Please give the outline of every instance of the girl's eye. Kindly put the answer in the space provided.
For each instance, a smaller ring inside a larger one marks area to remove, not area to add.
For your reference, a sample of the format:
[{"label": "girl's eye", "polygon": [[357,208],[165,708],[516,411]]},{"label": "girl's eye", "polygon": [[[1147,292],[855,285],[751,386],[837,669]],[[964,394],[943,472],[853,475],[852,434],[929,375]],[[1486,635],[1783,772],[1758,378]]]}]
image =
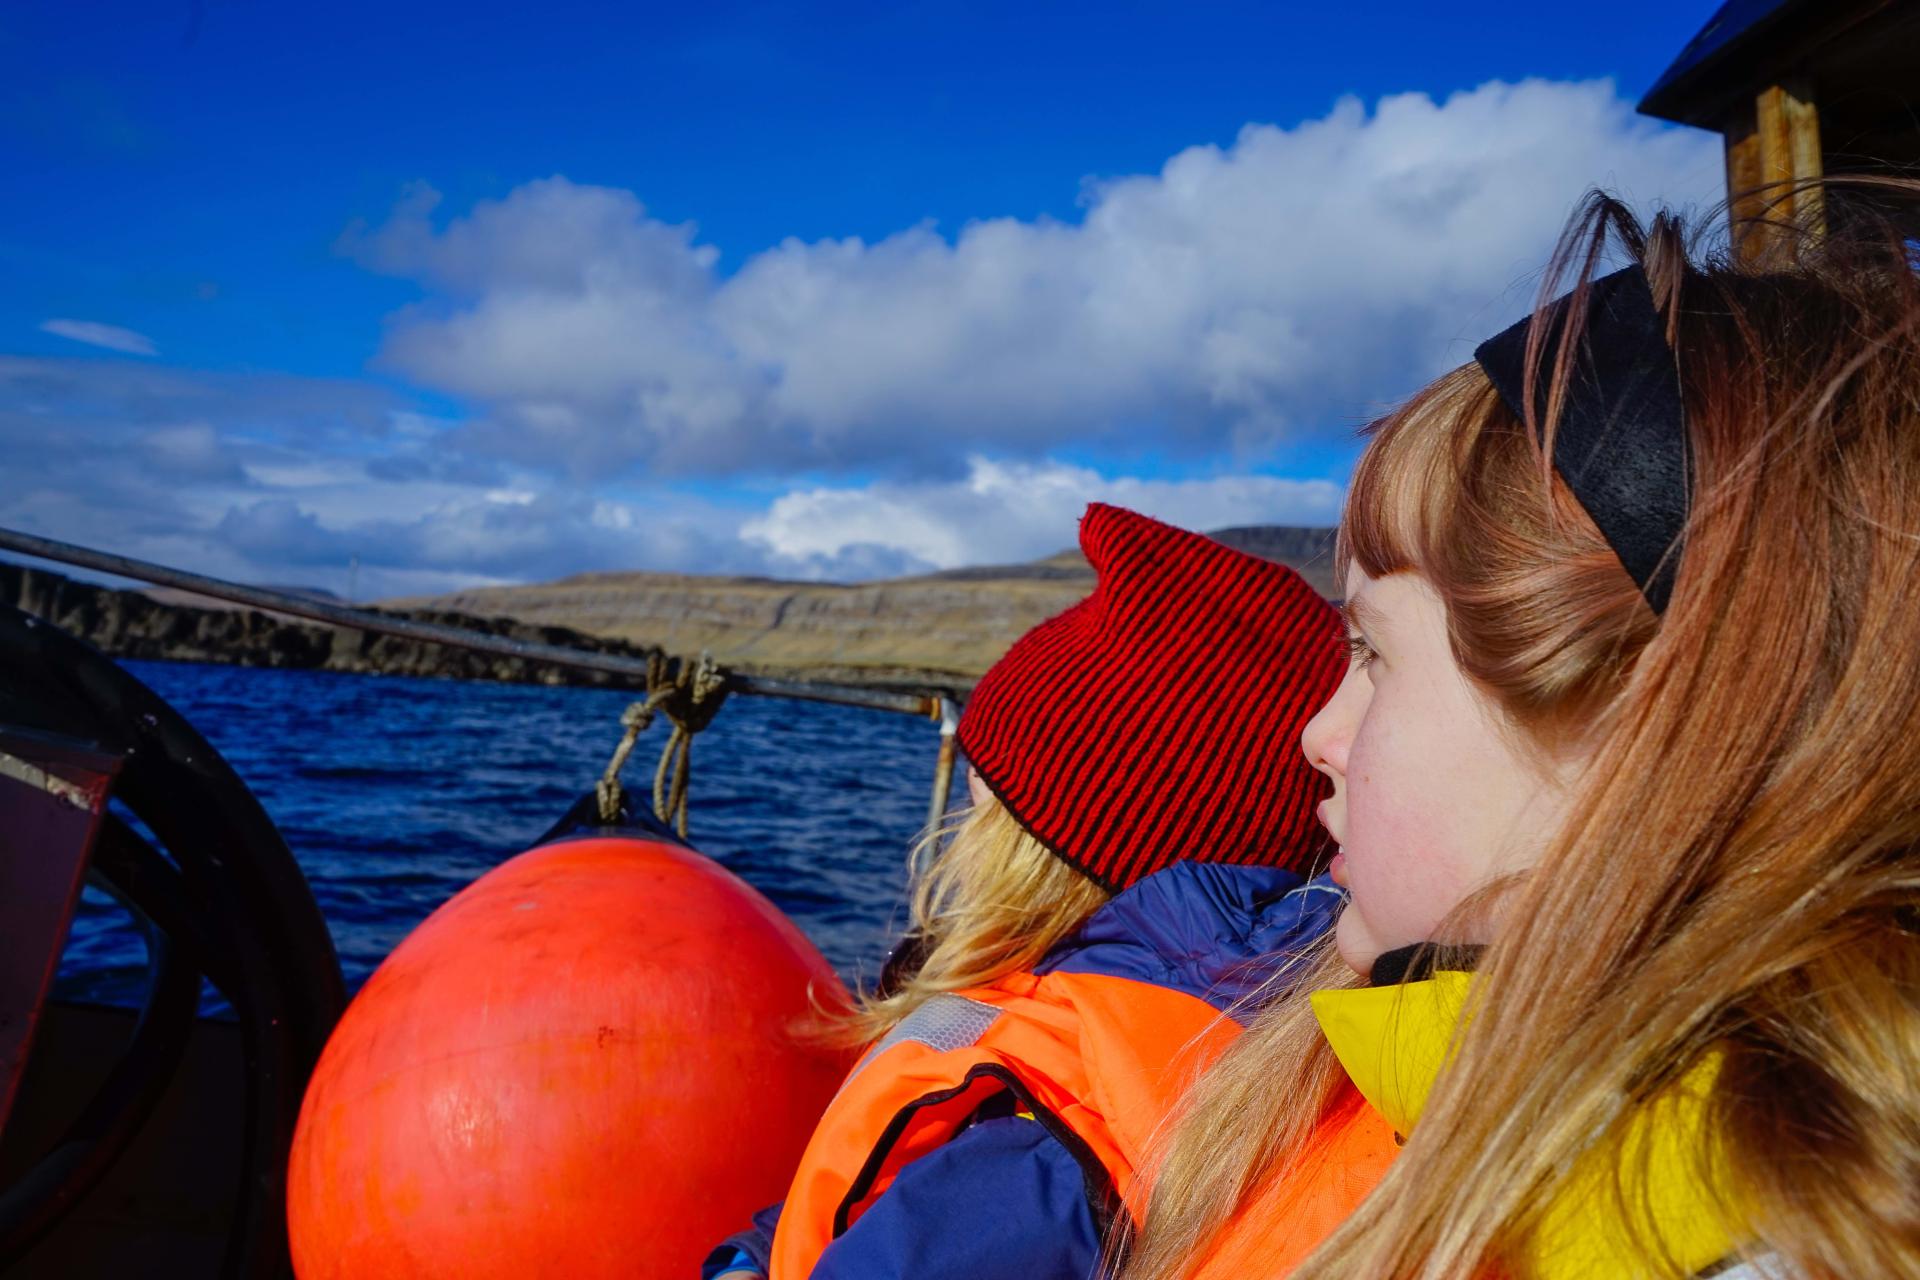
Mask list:
[{"label": "girl's eye", "polygon": [[1374,649],[1362,635],[1355,633],[1348,636],[1346,642],[1352,663],[1359,669],[1363,670],[1371,666],[1378,655]]}]

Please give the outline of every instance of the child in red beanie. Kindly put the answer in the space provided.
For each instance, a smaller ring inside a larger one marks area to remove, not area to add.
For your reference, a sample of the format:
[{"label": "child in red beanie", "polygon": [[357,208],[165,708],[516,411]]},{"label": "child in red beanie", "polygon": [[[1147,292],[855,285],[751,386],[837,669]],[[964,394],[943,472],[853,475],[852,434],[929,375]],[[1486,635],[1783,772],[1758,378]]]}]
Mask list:
[{"label": "child in red beanie", "polygon": [[1109,1229],[1127,1226],[1140,1199],[1135,1175],[1148,1140],[1187,1086],[1233,1037],[1252,997],[1334,919],[1339,891],[1307,878],[1327,848],[1313,810],[1327,792],[1297,746],[1302,728],[1338,685],[1348,662],[1338,614],[1291,570],[1121,508],[1094,504],[1081,521],[1080,542],[1098,578],[1088,598],[1026,634],[978,683],[958,728],[975,802],[914,877],[912,969],[864,1000],[842,1028],[869,1047],[820,1122],[784,1203],[712,1256],[705,1274],[858,1280],[998,1276],[1081,1280],[1095,1273]]}]

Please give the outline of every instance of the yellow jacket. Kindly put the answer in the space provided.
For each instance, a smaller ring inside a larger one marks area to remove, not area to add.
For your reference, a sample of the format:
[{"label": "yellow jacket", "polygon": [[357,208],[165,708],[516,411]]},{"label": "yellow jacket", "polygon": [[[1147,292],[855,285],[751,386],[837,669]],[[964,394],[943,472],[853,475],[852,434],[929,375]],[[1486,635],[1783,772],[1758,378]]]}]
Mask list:
[{"label": "yellow jacket", "polygon": [[[1648,1274],[1647,1241],[1690,1275],[1721,1262],[1736,1248],[1723,1219],[1724,1169],[1708,1158],[1707,1101],[1720,1064],[1710,1058],[1633,1116],[1618,1160],[1594,1155],[1577,1168],[1570,1188],[1549,1207],[1536,1238],[1530,1273],[1546,1280],[1599,1280]],[[1444,1062],[1465,1009],[1471,978],[1464,972],[1442,971],[1428,979],[1399,985],[1313,993],[1311,1000],[1324,1035],[1365,1101],[1399,1134],[1411,1133]],[[1614,1194],[1614,1180],[1620,1180],[1627,1195]]]}]

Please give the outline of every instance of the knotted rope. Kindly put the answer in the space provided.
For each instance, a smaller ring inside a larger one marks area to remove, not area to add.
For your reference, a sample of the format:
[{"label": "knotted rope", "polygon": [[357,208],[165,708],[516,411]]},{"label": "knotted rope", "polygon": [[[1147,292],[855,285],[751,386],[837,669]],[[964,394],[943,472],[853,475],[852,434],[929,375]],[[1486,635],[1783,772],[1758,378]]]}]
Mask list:
[{"label": "knotted rope", "polygon": [[683,838],[688,834],[687,809],[692,738],[710,724],[729,694],[727,674],[705,653],[692,665],[655,654],[649,660],[646,697],[629,705],[621,714],[622,737],[595,789],[600,819],[608,825],[617,821],[626,795],[618,777],[641,733],[649,727],[656,713],[667,717],[673,730],[663,748],[655,772],[652,797],[655,816],[672,825]]}]

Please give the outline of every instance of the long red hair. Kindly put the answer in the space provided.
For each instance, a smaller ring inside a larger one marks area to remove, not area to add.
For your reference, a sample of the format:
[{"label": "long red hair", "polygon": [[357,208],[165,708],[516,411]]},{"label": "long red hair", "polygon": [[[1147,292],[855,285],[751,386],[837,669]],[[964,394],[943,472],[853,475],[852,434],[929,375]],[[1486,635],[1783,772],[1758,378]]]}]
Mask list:
[{"label": "long red hair", "polygon": [[[1472,1016],[1405,1152],[1380,1187],[1297,1275],[1443,1278],[1526,1271],[1530,1234],[1591,1152],[1616,1152],[1635,1109],[1711,1054],[1721,1063],[1710,1104],[1716,1151],[1700,1153],[1704,1186],[1732,1178],[1725,1223],[1752,1250],[1776,1250],[1809,1277],[1920,1276],[1920,589],[1920,293],[1912,244],[1864,210],[1846,220],[1847,232],[1757,268],[1690,251],[1682,223],[1664,214],[1643,230],[1618,202],[1594,196],[1568,229],[1541,294],[1579,293],[1612,258],[1643,264],[1678,358],[1693,465],[1691,513],[1671,603],[1659,619],[1547,461],[1539,423],[1521,423],[1473,365],[1443,377],[1378,426],[1351,485],[1341,551],[1370,575],[1419,573],[1444,601],[1455,659],[1543,749],[1572,740],[1591,756],[1570,818],[1536,869],[1512,887],[1506,927],[1483,961]],[[1341,1078],[1300,999],[1266,1013],[1201,1087],[1158,1174],[1148,1221],[1127,1262],[1126,1280],[1175,1278],[1303,1145]],[[1914,206],[1916,187],[1887,181],[1875,199]],[[1646,1275],[1671,1274],[1656,1242],[1646,1242]]]}]

